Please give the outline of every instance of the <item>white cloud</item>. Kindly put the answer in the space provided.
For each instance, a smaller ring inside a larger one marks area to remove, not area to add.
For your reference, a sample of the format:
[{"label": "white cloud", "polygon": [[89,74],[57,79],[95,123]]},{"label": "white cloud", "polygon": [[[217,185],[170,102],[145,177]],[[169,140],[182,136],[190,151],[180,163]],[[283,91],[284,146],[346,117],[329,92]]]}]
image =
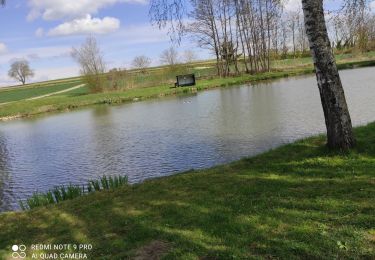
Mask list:
[{"label": "white cloud", "polygon": [[113,5],[117,3],[130,3],[147,4],[148,0],[86,0],[30,0],[29,5],[31,9],[27,17],[28,20],[31,21],[41,17],[45,20],[75,19],[84,17],[87,14],[96,14],[101,9]]},{"label": "white cloud", "polygon": [[[98,18],[91,16],[98,13],[100,9],[108,7],[118,3],[124,3],[147,4],[149,0],[67,0],[29,0],[28,4],[30,8],[27,18],[30,21],[40,18],[47,20],[62,20],[63,23],[50,30],[46,35],[53,36],[85,34],[104,34],[112,32],[116,30],[120,27],[120,20],[112,17]],[[38,37],[45,35],[44,29],[40,28],[34,33]]]},{"label": "white cloud", "polygon": [[39,37],[43,37],[44,35],[44,29],[42,28],[38,28],[35,33],[35,36]]},{"label": "white cloud", "polygon": [[71,51],[71,47],[69,46],[53,46],[49,47],[43,47],[23,49],[22,51],[12,52],[8,52],[3,55],[0,56],[0,66],[4,65],[8,66],[10,61],[21,58],[34,59],[53,59],[60,58],[69,57]]},{"label": "white cloud", "polygon": [[120,22],[118,19],[110,17],[106,17],[102,19],[96,18],[92,18],[89,14],[85,17],[80,19],[75,19],[71,21],[63,23],[52,29],[48,33],[49,36],[59,36],[79,34],[104,34],[112,32],[117,30],[120,26]]},{"label": "white cloud", "polygon": [[7,46],[3,43],[0,42],[0,55],[3,54],[7,53],[8,51]]}]

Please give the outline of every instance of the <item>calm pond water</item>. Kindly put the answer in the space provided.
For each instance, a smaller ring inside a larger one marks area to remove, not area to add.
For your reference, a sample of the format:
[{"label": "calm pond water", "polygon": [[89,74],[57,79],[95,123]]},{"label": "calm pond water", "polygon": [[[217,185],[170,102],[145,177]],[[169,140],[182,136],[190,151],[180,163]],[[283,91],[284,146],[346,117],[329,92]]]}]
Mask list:
[{"label": "calm pond water", "polygon": [[[131,183],[136,183],[148,178],[163,176],[191,169],[204,168],[260,153],[285,143],[326,131],[315,77],[309,76],[279,80],[274,82],[206,91],[193,96],[176,97],[115,106],[102,106],[66,113],[56,114],[30,119],[5,122],[0,123],[0,211],[13,210],[18,208],[18,200],[28,197],[35,191],[46,191],[56,185],[85,183],[90,179],[96,179],[102,175],[128,175]],[[375,120],[375,68],[341,71],[354,125],[360,125]]]}]

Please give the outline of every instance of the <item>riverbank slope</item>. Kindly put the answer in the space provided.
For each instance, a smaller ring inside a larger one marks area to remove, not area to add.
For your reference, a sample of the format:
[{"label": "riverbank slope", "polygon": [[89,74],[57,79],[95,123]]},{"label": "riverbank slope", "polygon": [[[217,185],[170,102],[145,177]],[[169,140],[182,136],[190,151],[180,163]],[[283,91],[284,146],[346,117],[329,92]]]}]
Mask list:
[{"label": "riverbank slope", "polygon": [[101,192],[59,204],[20,213],[6,213],[0,215],[0,258],[8,258],[13,244],[23,244],[29,247],[35,243],[52,244],[93,244],[93,250],[87,251],[89,259],[122,259],[126,258],[151,259],[156,256],[163,256],[167,259],[261,259],[269,258],[298,259],[374,259],[375,253],[375,123],[354,129],[358,140],[358,147],[348,154],[330,153],[324,146],[325,136],[314,137],[281,147],[261,155],[210,169],[185,173],[158,179],[113,191]]}]

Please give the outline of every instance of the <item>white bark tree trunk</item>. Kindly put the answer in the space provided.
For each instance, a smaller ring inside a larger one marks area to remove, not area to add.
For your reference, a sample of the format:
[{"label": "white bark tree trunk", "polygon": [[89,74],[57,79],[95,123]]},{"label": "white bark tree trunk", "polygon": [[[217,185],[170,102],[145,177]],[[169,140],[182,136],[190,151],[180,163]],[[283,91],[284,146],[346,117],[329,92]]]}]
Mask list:
[{"label": "white bark tree trunk", "polygon": [[344,92],[330,43],[327,31],[324,14],[323,4],[323,0],[302,0],[302,4],[304,13],[306,30],[314,63],[325,119],[327,130],[327,143],[329,148],[333,149],[348,150],[355,145],[355,140],[350,116],[346,101]]}]

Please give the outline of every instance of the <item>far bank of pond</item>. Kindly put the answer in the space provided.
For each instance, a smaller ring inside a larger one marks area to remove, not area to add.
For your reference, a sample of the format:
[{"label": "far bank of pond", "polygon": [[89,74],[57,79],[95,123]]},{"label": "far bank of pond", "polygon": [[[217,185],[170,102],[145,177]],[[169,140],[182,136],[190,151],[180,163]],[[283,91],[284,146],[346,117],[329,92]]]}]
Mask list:
[{"label": "far bank of pond", "polygon": [[[0,211],[17,209],[18,201],[31,196],[34,191],[44,192],[58,185],[71,184],[86,184],[88,180],[95,180],[104,174],[108,176],[128,175],[130,183],[138,183],[150,178],[160,177],[191,169],[207,168],[261,153],[281,145],[325,131],[324,119],[315,77],[310,75],[230,88],[219,88],[195,94],[113,106],[98,106],[74,111],[0,123]],[[347,70],[341,73],[353,121],[356,126],[375,121],[375,89],[373,85],[375,78],[374,68]]]},{"label": "far bank of pond", "polygon": [[[63,111],[67,111],[91,105],[114,104],[137,101],[168,96],[172,96],[200,91],[214,88],[231,86],[257,82],[262,81],[309,74],[314,73],[311,66],[304,66],[261,73],[254,75],[243,75],[235,77],[206,79],[199,80],[197,86],[192,88],[171,88],[171,85],[166,85],[151,87],[130,89],[125,91],[117,92],[100,93],[96,94],[60,95],[48,97],[36,100],[26,100],[15,102],[8,104],[0,104],[0,121],[6,121],[19,118],[28,117],[50,112]],[[348,69],[373,66],[375,65],[375,61],[371,60],[363,61],[342,61],[338,65],[339,69]]]}]

